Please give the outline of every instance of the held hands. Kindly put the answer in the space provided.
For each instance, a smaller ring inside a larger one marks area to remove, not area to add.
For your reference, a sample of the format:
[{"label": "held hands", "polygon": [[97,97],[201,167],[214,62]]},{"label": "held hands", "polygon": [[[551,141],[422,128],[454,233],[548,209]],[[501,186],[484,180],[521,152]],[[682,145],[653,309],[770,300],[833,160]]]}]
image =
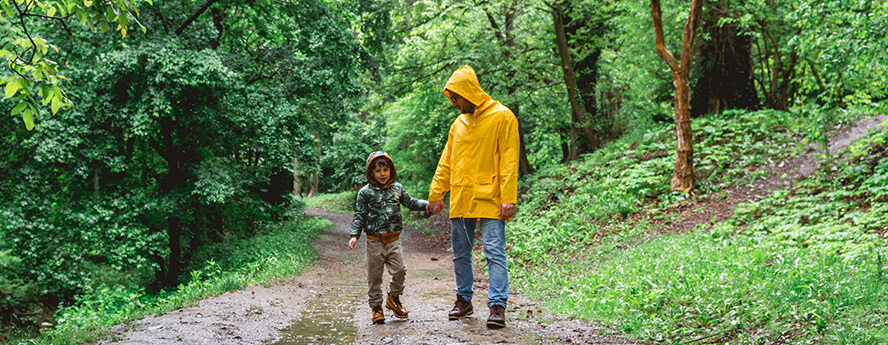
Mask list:
[{"label": "held hands", "polygon": [[516,211],[515,208],[515,204],[504,203],[500,205],[500,211],[499,209],[500,218],[504,221],[508,221],[511,217],[515,215]]},{"label": "held hands", "polygon": [[440,201],[429,201],[427,208],[428,213],[432,214],[436,214],[440,213],[443,209],[443,200],[438,200]]},{"label": "held hands", "polygon": [[357,241],[357,238],[352,236],[348,243],[349,250],[350,249],[354,249]]}]

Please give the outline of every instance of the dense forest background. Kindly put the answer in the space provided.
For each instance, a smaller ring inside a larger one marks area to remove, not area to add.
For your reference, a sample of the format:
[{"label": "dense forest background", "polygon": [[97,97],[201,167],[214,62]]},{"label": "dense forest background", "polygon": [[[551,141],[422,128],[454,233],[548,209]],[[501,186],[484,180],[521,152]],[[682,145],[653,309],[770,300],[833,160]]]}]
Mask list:
[{"label": "dense forest background", "polygon": [[[260,235],[268,224],[297,218],[303,197],[354,190],[364,184],[363,163],[369,151],[386,150],[397,163],[400,181],[415,195],[424,196],[455,112],[440,90],[453,71],[466,63],[474,67],[486,92],[512,109],[520,122],[522,175],[524,188],[632,133],[675,141],[674,80],[668,64],[656,53],[651,3],[632,1],[466,1],[210,0],[182,1],[0,0],[0,86],[3,90],[0,112],[10,114],[0,124],[0,318],[4,332],[59,323],[57,312],[113,291],[152,296],[183,288],[203,269],[226,260],[217,256],[219,245]],[[717,115],[740,122],[743,113],[762,111],[751,125],[784,119],[786,112],[806,121],[794,128],[806,142],[824,143],[839,111],[883,108],[888,91],[888,4],[878,1],[777,0],[773,1],[716,0],[703,2],[689,54],[690,117]],[[664,0],[661,5],[665,47],[678,57],[692,1]],[[702,192],[716,189],[704,179],[727,167],[716,160],[697,173]],[[634,192],[669,195],[668,180],[654,179],[663,185]],[[771,137],[757,138],[766,146]]]}]

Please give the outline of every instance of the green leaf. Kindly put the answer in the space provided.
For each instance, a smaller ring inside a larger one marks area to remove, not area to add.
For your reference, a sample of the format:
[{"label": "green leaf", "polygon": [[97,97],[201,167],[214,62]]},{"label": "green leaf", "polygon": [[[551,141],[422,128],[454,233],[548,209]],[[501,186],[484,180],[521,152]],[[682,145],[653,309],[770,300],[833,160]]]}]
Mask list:
[{"label": "green leaf", "polygon": [[60,107],[60,99],[55,97],[53,97],[51,103],[51,105],[52,113],[55,114],[57,113]]},{"label": "green leaf", "polygon": [[31,111],[31,109],[26,109],[23,114],[23,121],[25,122],[26,128],[26,129],[30,131],[34,128],[34,120],[33,115]]},{"label": "green leaf", "polygon": [[52,89],[52,93],[54,94],[56,98],[62,99],[63,98],[59,87],[57,85],[53,84],[51,88]]},{"label": "green leaf", "polygon": [[78,8],[76,9],[76,13],[79,23],[79,24],[83,25],[87,20],[87,16],[85,12],[82,9]]},{"label": "green leaf", "polygon": [[15,80],[7,83],[5,87],[5,94],[6,98],[10,98],[15,95],[15,93],[19,90],[21,86],[17,80]]},{"label": "green leaf", "polygon": [[12,53],[10,51],[6,50],[0,50],[0,57],[8,55],[11,55]]},{"label": "green leaf", "polygon": [[18,114],[24,110],[27,106],[27,102],[22,102],[18,104],[12,109],[12,110],[10,114],[12,116],[14,116]]}]

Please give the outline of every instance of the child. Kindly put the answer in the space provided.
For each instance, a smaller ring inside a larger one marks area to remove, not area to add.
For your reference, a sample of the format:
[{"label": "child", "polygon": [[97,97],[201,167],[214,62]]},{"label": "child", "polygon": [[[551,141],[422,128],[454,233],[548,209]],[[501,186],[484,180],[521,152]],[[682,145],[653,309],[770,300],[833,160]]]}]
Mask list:
[{"label": "child", "polygon": [[387,267],[392,277],[385,304],[386,308],[392,310],[397,318],[408,318],[408,312],[402,305],[399,298],[403,292],[406,270],[399,238],[402,227],[401,204],[412,210],[427,210],[428,201],[411,197],[400,184],[395,182],[396,172],[391,158],[384,152],[377,151],[370,154],[367,160],[366,177],[370,183],[360,189],[356,198],[354,218],[350,234],[351,238],[348,243],[349,248],[353,249],[362,231],[366,233],[366,244],[367,272],[369,304],[372,310],[372,322],[377,325],[385,322],[382,307],[382,294],[381,287],[384,267]]}]

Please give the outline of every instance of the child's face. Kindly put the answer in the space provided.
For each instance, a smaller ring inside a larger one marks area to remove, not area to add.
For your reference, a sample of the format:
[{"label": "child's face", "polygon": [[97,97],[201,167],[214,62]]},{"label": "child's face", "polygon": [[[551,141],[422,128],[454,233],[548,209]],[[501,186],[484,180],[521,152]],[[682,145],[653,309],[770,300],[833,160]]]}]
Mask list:
[{"label": "child's face", "polygon": [[374,168],[372,172],[374,179],[379,183],[384,184],[388,181],[390,174],[389,168],[386,164],[382,163],[377,163]]}]

